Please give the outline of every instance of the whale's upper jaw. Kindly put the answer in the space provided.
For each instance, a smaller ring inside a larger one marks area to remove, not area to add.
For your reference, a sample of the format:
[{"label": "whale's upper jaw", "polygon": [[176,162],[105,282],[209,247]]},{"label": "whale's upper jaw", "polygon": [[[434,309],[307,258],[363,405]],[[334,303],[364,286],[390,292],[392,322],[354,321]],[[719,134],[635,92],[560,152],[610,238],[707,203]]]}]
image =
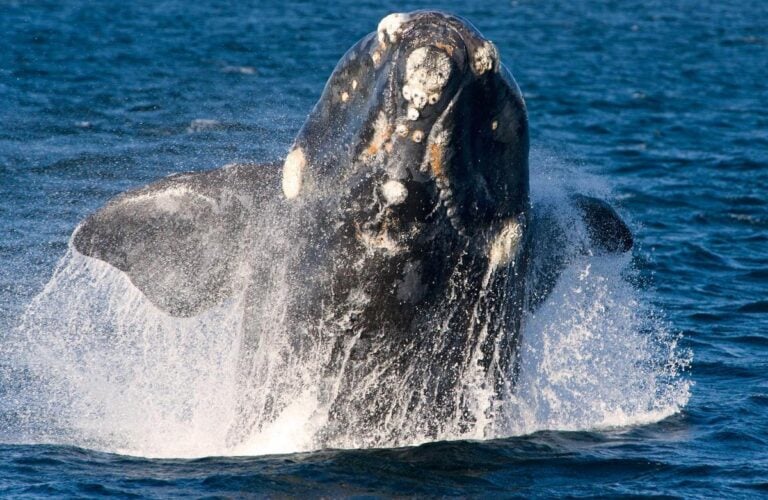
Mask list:
[{"label": "whale's upper jaw", "polygon": [[495,47],[467,22],[457,17],[436,11],[419,11],[408,14],[393,14],[383,18],[376,31],[359,41],[339,62],[322,95],[296,139],[284,165],[283,190],[286,198],[347,196],[347,205],[380,208],[375,214],[363,209],[358,218],[387,225],[397,231],[411,231],[410,222],[446,224],[460,235],[470,234],[494,221],[517,215],[527,206],[528,186],[527,161],[528,149],[527,120],[523,100],[512,77],[500,63]]},{"label": "whale's upper jaw", "polygon": [[[391,14],[382,19],[377,27],[378,52],[386,51],[391,47],[406,45],[409,51],[420,47],[432,46],[445,52],[457,62],[461,72],[468,66],[478,77],[487,71],[498,70],[498,53],[492,43],[481,35],[469,22],[457,16],[438,11],[423,10],[410,13],[399,13]],[[374,54],[375,63],[378,56]]]}]

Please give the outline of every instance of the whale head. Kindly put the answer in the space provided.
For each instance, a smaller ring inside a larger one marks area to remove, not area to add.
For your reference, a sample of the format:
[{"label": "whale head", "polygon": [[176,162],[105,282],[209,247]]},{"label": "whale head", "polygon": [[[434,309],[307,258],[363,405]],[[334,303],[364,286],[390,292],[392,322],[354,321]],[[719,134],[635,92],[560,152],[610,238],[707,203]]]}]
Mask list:
[{"label": "whale head", "polygon": [[500,61],[496,47],[463,18],[435,11],[419,11],[407,14],[392,14],[381,20],[376,31],[363,38],[344,55],[327,82],[323,94],[300,131],[283,165],[282,191],[289,200],[314,199],[336,204],[336,213],[360,242],[389,254],[411,250],[423,252],[437,240],[463,241],[488,232],[497,232],[504,222],[525,213],[528,202],[528,125],[524,102],[513,77]]}]

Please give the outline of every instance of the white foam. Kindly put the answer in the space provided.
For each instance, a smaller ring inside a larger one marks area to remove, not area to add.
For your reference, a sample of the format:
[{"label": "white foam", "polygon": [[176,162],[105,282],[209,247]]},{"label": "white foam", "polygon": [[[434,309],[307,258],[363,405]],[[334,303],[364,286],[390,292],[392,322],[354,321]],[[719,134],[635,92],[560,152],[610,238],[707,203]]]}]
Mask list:
[{"label": "white foam", "polygon": [[232,312],[241,308],[238,299],[191,319],[174,318],[163,314],[153,307],[121,272],[102,262],[70,252],[46,288],[30,307],[20,330],[22,335],[15,347],[17,359],[44,384],[37,394],[27,394],[28,404],[37,408],[49,441],[86,446],[120,453],[161,457],[201,456],[225,452],[223,444],[232,421],[237,399],[235,378],[241,332],[240,315]]},{"label": "white foam", "polygon": [[187,128],[187,133],[197,133],[217,129],[222,125],[220,121],[212,119],[205,119],[199,118],[191,121]]},{"label": "white foam", "polygon": [[228,65],[223,67],[221,71],[225,73],[234,73],[246,75],[253,75],[257,73],[256,67],[250,66],[242,66]]},{"label": "white foam", "polygon": [[676,350],[676,342],[660,321],[653,319],[649,306],[644,304],[639,293],[620,277],[629,262],[626,257],[581,258],[567,267],[550,297],[535,314],[529,316],[523,335],[520,370],[517,391],[507,402],[504,425],[497,430],[501,434],[525,434],[540,430],[580,430],[633,425],[655,421],[678,412],[687,402],[689,395],[689,383],[675,376],[688,360]]}]

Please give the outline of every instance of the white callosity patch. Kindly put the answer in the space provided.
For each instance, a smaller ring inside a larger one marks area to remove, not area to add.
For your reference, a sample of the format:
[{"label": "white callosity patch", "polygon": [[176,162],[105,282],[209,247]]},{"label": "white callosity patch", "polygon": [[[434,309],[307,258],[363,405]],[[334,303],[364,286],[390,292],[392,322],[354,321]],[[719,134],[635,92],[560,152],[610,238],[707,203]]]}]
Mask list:
[{"label": "white callosity patch", "polygon": [[392,43],[396,42],[399,35],[402,29],[402,25],[407,22],[410,18],[409,14],[399,13],[393,13],[383,18],[378,25],[377,32],[378,40],[383,44],[387,42],[387,40]]},{"label": "white callosity patch", "polygon": [[385,112],[380,111],[374,124],[374,141],[378,144],[383,144],[389,136],[390,132],[390,126]]},{"label": "white callosity patch", "polygon": [[410,86],[406,85],[403,90],[403,97],[414,105],[408,109],[423,109],[426,105],[427,101],[427,97],[426,93],[422,90],[417,88],[411,88]]},{"label": "white callosity patch", "polygon": [[404,184],[396,180],[390,180],[382,185],[381,192],[384,199],[387,205],[398,205],[403,203],[407,199],[408,193],[407,189]]},{"label": "white callosity patch", "polygon": [[406,68],[405,83],[403,87],[403,97],[417,109],[423,109],[428,103],[433,104],[438,101],[442,90],[447,83],[451,73],[451,62],[449,56],[444,52],[433,47],[419,47],[411,52],[406,61]]},{"label": "white callosity patch", "polygon": [[489,262],[488,270],[484,278],[484,286],[487,286],[493,273],[508,266],[515,258],[519,251],[521,242],[523,238],[524,224],[521,217],[515,217],[507,220],[491,242],[488,250]]},{"label": "white callosity patch", "polygon": [[476,50],[473,56],[473,70],[479,75],[481,75],[487,71],[498,67],[498,52],[493,43],[486,41],[483,45]]},{"label": "white callosity patch", "polygon": [[443,127],[441,122],[440,127],[433,127],[433,128],[430,134],[430,142],[431,142],[439,146],[444,146],[448,145],[450,141],[450,137],[448,131]]},{"label": "white callosity patch", "polygon": [[287,199],[292,199],[297,197],[302,187],[303,175],[306,164],[306,160],[303,151],[299,148],[295,148],[287,156],[283,166],[282,187],[283,192]]}]

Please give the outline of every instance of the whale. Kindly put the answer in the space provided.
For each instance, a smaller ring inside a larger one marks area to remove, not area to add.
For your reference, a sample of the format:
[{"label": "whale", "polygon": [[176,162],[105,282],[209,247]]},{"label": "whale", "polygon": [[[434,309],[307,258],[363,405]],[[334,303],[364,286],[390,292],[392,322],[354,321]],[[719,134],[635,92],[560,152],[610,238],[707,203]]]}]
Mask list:
[{"label": "whale", "polygon": [[[291,386],[313,384],[324,418],[317,436],[318,446],[334,446],[345,435],[361,446],[399,445],[412,436],[436,437],[491,426],[500,401],[515,391],[522,329],[527,315],[545,301],[572,252],[564,242],[572,228],[552,208],[538,207],[531,200],[529,174],[529,119],[523,95],[495,45],[466,20],[450,13],[426,10],[389,15],[342,56],[284,158],[269,163],[233,164],[209,171],[175,174],[117,196],[77,226],[70,241],[74,251],[116,267],[162,314],[191,319],[240,296],[242,301],[243,359],[238,379],[259,388],[241,402],[242,419],[230,438],[235,442],[277,417],[290,402],[283,396]],[[633,247],[632,231],[607,201],[575,193],[568,200],[587,238],[577,252],[626,253]],[[280,356],[260,356],[268,344],[279,345]],[[311,358],[318,368],[307,375],[301,365]],[[264,325],[267,309],[281,326]]]}]

